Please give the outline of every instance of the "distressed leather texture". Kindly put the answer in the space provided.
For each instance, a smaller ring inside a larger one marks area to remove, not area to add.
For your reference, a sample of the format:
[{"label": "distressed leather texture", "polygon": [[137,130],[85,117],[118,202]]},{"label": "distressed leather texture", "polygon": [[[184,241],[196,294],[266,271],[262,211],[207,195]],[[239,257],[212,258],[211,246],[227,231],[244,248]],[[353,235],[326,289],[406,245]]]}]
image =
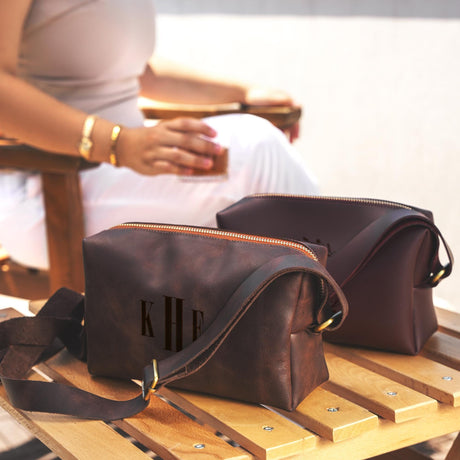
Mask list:
[{"label": "distressed leather texture", "polygon": [[196,358],[189,366],[185,365],[173,377],[170,386],[251,402],[261,403],[292,410],[316,387],[329,378],[322,348],[322,335],[312,329],[335,311],[343,309],[346,316],[346,302],[341,293],[329,303],[326,294],[341,290],[328,284],[334,282],[321,264],[295,249],[283,246],[215,238],[204,235],[136,228],[114,228],[83,240],[86,284],[85,326],[87,335],[88,369],[95,375],[122,378],[141,378],[145,365],[152,360],[183,359],[185,363],[194,346],[199,346],[202,336],[219,322],[230,323],[234,320],[223,316],[221,309],[240,286],[252,278],[259,268],[288,256],[303,259],[308,266],[288,267],[283,273],[260,290],[247,311],[241,306],[241,316],[204,365],[197,366]]},{"label": "distressed leather texture", "polygon": [[[136,228],[114,228],[84,241],[88,297],[62,287],[51,297],[35,318],[16,318],[0,323],[0,378],[11,402],[17,409],[65,414],[91,419],[114,420],[129,417],[143,410],[149,403],[150,388],[156,389],[167,384],[256,403],[271,404],[289,410],[294,409],[311,390],[328,378],[320,334],[315,329],[319,323],[341,312],[328,327],[338,329],[347,315],[348,305],[341,289],[319,261],[298,250],[267,242],[232,241],[200,234],[189,234],[195,230],[189,227],[185,232],[149,231]],[[130,400],[120,401],[103,398],[75,387],[52,382],[31,381],[26,378],[31,367],[65,347],[79,359],[88,360],[90,370],[96,374],[125,379],[143,378],[142,393]],[[158,359],[155,376],[152,358]]]},{"label": "distressed leather texture", "polygon": [[[438,327],[432,298],[433,287],[452,271],[453,257],[451,251],[434,223],[431,212],[404,205],[376,200],[276,195],[257,195],[247,197],[217,214],[218,226],[223,229],[273,237],[285,238],[324,245],[328,251],[327,269],[342,288],[350,305],[350,313],[340,330],[325,333],[325,339],[332,342],[367,347],[408,354],[417,354]],[[439,259],[440,239],[447,253],[448,263],[443,266]],[[434,282],[432,277],[444,269],[443,275]]]}]

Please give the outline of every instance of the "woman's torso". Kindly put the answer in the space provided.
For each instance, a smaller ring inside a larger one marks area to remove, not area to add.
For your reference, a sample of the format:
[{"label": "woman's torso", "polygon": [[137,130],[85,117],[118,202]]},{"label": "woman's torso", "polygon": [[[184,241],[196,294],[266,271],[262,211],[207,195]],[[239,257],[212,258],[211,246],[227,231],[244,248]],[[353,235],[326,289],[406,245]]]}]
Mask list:
[{"label": "woman's torso", "polygon": [[[74,107],[127,126],[140,126],[143,122],[143,116],[137,106],[139,86],[138,79],[153,51],[155,36],[155,26],[153,0],[33,0],[24,25],[18,67],[18,75],[51,96]],[[36,195],[40,190],[39,178],[26,172],[2,170],[0,174],[0,220],[15,210],[18,203]]]},{"label": "woman's torso", "polygon": [[95,113],[123,124],[136,125],[142,121],[137,106],[137,99],[139,90],[138,79],[153,51],[155,37],[153,0],[34,0],[24,26],[18,70],[20,76],[43,91],[72,106],[90,113]]}]

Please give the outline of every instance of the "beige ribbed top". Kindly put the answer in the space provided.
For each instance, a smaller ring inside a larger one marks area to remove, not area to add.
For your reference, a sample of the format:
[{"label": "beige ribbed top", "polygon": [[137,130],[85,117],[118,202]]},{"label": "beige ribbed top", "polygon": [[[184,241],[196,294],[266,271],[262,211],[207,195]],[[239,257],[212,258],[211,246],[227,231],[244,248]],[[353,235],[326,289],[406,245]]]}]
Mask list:
[{"label": "beige ribbed top", "polygon": [[127,125],[139,125],[143,120],[137,108],[138,84],[138,76],[143,72],[146,62],[153,52],[155,33],[153,0],[34,0],[25,23],[19,62],[19,75],[45,92],[66,103],[90,113],[94,113]]}]

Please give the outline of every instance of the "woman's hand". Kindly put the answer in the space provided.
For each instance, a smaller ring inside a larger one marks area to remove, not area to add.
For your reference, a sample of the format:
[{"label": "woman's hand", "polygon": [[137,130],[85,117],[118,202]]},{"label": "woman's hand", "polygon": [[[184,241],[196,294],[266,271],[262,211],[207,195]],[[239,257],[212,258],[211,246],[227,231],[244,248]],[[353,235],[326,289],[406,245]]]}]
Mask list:
[{"label": "woman's hand", "polygon": [[167,174],[191,175],[195,169],[212,169],[214,156],[224,153],[222,147],[211,140],[216,136],[216,131],[200,120],[192,118],[177,118],[170,120],[165,120],[152,127],[130,128],[124,128],[120,135],[117,148],[117,153],[119,165],[128,167],[142,174],[148,175]]},{"label": "woman's hand", "polygon": [[[290,95],[284,91],[276,89],[259,87],[249,87],[246,91],[244,102],[245,104],[255,106],[294,106],[296,105]],[[290,142],[294,142],[299,136],[299,123],[297,123],[289,129],[288,135]]]}]

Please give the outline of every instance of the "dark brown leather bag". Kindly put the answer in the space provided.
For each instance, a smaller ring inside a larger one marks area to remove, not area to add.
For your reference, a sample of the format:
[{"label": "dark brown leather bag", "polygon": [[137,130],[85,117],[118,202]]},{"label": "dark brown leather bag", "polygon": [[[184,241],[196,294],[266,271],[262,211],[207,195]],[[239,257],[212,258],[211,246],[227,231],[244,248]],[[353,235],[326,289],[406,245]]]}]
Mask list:
[{"label": "dark brown leather bag", "polygon": [[[325,245],[328,250],[327,268],[344,291],[350,306],[350,313],[341,330],[325,334],[326,339],[333,342],[368,347],[409,354],[417,354],[436,328],[437,324],[431,289],[452,271],[453,257],[440,232],[434,224],[431,212],[402,204],[379,200],[309,196],[255,195],[247,197],[217,214],[219,228],[279,238],[285,238]],[[440,239],[444,244],[449,260],[445,267],[440,263],[438,253]]]},{"label": "dark brown leather bag", "polygon": [[[71,291],[58,291],[36,318],[17,319],[19,327],[13,327],[12,320],[0,325],[1,347],[10,346],[0,366],[2,380],[12,401],[18,408],[71,414],[89,418],[116,419],[133,414],[145,407],[150,390],[166,384],[185,389],[293,410],[313,389],[328,378],[322,347],[322,329],[339,327],[347,313],[347,304],[342,292],[323,266],[325,251],[319,246],[319,255],[315,255],[314,246],[270,238],[259,238],[212,229],[135,223],[121,225],[85,239],[83,244],[86,284],[84,308],[85,330],[80,327],[83,304],[81,296]],[[9,367],[4,362],[11,364],[15,349],[25,346],[24,337],[34,337],[35,343],[28,343],[29,367],[38,357],[49,354],[49,346],[57,334],[72,350],[81,349],[82,331],[85,335],[88,369],[94,375],[127,379],[144,379],[143,395],[127,403],[104,400],[72,388],[49,383],[27,382],[20,379],[28,365]],[[329,302],[329,293],[334,293],[333,302]]]}]

